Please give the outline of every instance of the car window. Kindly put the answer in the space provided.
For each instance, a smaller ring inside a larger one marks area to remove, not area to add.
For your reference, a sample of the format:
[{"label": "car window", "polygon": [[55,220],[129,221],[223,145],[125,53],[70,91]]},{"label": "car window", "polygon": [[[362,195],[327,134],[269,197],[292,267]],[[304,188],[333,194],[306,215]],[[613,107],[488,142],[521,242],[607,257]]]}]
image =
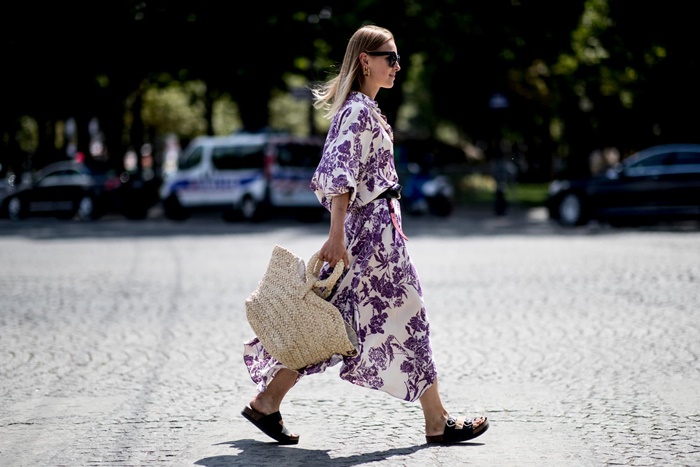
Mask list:
[{"label": "car window", "polygon": [[688,174],[692,173],[695,174],[700,173],[700,153],[689,151],[680,151],[673,154],[673,158],[669,162],[669,164],[665,167],[663,172],[670,175],[679,174]]},{"label": "car window", "polygon": [[641,159],[631,164],[627,167],[632,168],[655,167],[666,165],[667,160],[672,156],[672,153],[661,153],[646,157]]},{"label": "car window", "polygon": [[671,159],[674,153],[664,152],[662,153],[654,154],[634,161],[627,164],[624,171],[627,176],[634,177],[642,177],[657,176],[667,171],[667,164]]},{"label": "car window", "polygon": [[56,186],[78,184],[82,182],[84,177],[79,171],[71,169],[61,169],[47,174],[38,180],[38,185],[43,187],[50,186]]},{"label": "car window", "polygon": [[687,152],[677,152],[675,155],[675,163],[685,165],[700,165],[700,152],[685,151]]},{"label": "car window", "polygon": [[700,172],[700,153],[691,151],[680,151],[676,152],[666,152],[646,157],[628,165],[626,171],[629,176],[657,176],[666,174],[668,175],[688,173],[696,173]]},{"label": "car window", "polygon": [[260,145],[254,145],[242,146],[223,146],[215,147],[212,152],[212,163],[215,168],[219,170],[235,170],[257,168],[262,168],[264,159],[264,146]]},{"label": "car window", "polygon": [[320,161],[322,153],[322,147],[315,145],[292,143],[287,144],[283,144],[278,147],[277,158],[277,162],[279,166],[302,167],[317,167]]},{"label": "car window", "polygon": [[191,168],[197,166],[201,162],[203,153],[203,147],[197,145],[192,151],[187,154],[180,160],[178,164],[178,168],[183,170]]}]

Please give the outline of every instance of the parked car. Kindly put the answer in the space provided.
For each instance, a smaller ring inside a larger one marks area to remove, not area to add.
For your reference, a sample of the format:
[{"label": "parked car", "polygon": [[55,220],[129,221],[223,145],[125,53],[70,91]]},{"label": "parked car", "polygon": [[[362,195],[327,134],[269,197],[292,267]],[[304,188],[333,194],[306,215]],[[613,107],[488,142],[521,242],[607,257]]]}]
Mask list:
[{"label": "parked car", "polygon": [[238,133],[227,136],[195,138],[184,150],[178,162],[177,170],[165,176],[160,192],[160,196],[165,216],[175,220],[185,220],[193,213],[207,211],[221,213],[226,220],[241,219],[251,221],[265,219],[274,209],[293,210],[310,219],[320,218],[325,211],[310,188],[310,181],[321,157],[324,140],[317,137],[301,137],[284,134],[266,132],[262,133]]},{"label": "parked car", "polygon": [[408,214],[417,216],[426,215],[434,215],[440,217],[450,216],[454,209],[454,187],[447,175],[430,173],[416,164],[410,163],[406,172],[401,174],[400,180],[405,180],[402,191],[402,207]]},{"label": "parked car", "polygon": [[131,218],[140,218],[145,217],[149,202],[145,186],[136,179],[113,170],[70,160],[56,162],[48,165],[31,176],[26,176],[11,184],[2,202],[2,213],[12,220],[19,220],[27,217],[42,216],[50,216],[65,219],[75,218],[85,221],[95,220],[110,212],[117,212]]},{"label": "parked car", "polygon": [[[0,208],[4,205],[4,201],[13,189],[15,183],[16,177],[15,173],[10,173],[5,177],[0,179]],[[1,213],[2,209],[0,209],[0,215]]]},{"label": "parked car", "polygon": [[630,156],[601,174],[583,179],[559,179],[552,182],[549,188],[546,204],[550,218],[565,226],[584,225],[593,219],[613,225],[674,220],[700,219],[700,144],[667,144],[647,148]]},{"label": "parked car", "polygon": [[402,137],[397,139],[395,146],[395,163],[400,182],[403,186],[402,195],[402,210],[410,215],[429,215],[444,217],[451,215],[455,207],[455,187],[448,173],[458,173],[466,169],[468,162],[465,152],[460,148],[432,139],[419,139]]},{"label": "parked car", "polygon": [[119,179],[120,183],[117,192],[111,197],[112,205],[112,209],[120,213],[129,219],[143,219],[147,217],[150,209],[160,203],[159,190],[162,182],[162,178],[151,171],[141,170],[136,170],[128,171],[124,170],[119,175]]}]

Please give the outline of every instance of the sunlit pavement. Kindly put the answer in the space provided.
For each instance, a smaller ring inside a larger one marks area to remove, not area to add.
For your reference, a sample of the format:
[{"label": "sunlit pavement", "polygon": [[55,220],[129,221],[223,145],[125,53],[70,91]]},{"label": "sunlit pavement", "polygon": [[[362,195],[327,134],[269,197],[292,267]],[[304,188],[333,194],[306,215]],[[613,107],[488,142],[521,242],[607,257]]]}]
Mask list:
[{"label": "sunlit pavement", "polygon": [[324,242],[328,225],[282,220],[259,224],[226,223],[209,216],[177,224],[156,216],[143,222],[108,218],[92,224],[36,219],[17,224],[0,219],[0,464],[4,466],[161,465],[253,466],[403,465],[700,465],[700,228],[688,225],[614,229],[597,226],[566,230],[547,222],[541,210],[519,210],[503,217],[466,210],[451,218],[405,218],[410,251],[421,277],[445,406],[455,415],[487,415],[493,425],[482,437],[459,446],[426,446],[420,404],[404,402],[339,380],[336,368],[301,380],[281,409],[288,427],[302,436],[298,446],[276,446],[239,414],[255,391],[241,360],[242,342],[252,335],[245,318],[244,301],[262,276],[274,244],[281,244],[307,259]]}]

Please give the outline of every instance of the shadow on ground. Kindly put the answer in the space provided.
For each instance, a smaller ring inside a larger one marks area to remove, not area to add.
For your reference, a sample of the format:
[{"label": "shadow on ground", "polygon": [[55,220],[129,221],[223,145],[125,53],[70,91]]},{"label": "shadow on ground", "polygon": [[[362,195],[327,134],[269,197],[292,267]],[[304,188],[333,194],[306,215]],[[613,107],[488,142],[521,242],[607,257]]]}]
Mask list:
[{"label": "shadow on ground", "polygon": [[[432,447],[428,445],[409,446],[378,451],[362,453],[344,457],[330,457],[330,450],[303,449],[297,446],[282,446],[273,442],[267,443],[250,439],[236,440],[217,444],[220,445],[227,445],[240,451],[236,454],[209,457],[196,461],[195,465],[212,467],[249,466],[295,466],[316,467],[339,466],[351,466],[362,465],[385,460],[397,456],[409,456],[420,450]],[[479,446],[484,443],[461,443],[449,446],[451,448],[461,448]]]}]

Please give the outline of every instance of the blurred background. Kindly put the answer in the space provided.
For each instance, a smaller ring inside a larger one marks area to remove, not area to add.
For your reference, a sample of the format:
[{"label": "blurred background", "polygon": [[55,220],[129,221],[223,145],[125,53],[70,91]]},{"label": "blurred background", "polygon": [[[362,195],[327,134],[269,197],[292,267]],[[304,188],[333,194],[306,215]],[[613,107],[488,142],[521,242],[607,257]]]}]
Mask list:
[{"label": "blurred background", "polygon": [[[627,0],[550,1],[502,0],[467,2],[454,0],[254,2],[213,1],[105,0],[98,2],[10,2],[1,7],[0,24],[3,70],[0,74],[0,178],[18,180],[56,161],[85,161],[156,185],[176,166],[182,150],[197,136],[273,130],[301,136],[324,135],[329,123],[312,106],[306,84],[327,78],[341,61],[349,37],[364,22],[388,27],[395,35],[402,67],[393,90],[381,90],[376,99],[396,132],[396,160],[404,180],[424,174],[446,178],[456,204],[488,202],[507,191],[511,203],[542,205],[550,182],[562,174],[584,176],[601,171],[641,148],[668,143],[700,143],[698,108],[700,104],[700,60],[692,2],[635,2]],[[148,202],[154,204],[155,190]]]}]

